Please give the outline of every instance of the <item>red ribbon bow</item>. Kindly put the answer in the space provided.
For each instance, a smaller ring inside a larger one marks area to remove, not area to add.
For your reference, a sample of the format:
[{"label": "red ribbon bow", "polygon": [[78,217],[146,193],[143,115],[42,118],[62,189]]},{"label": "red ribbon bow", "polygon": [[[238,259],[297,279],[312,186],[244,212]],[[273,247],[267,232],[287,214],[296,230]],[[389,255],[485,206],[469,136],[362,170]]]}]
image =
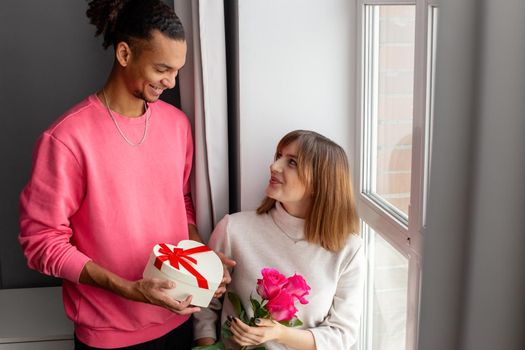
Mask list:
[{"label": "red ribbon bow", "polygon": [[188,249],[176,248],[172,251],[165,243],[160,244],[159,254],[163,254],[158,256],[157,255],[154,265],[157,269],[161,270],[161,267],[164,261],[168,260],[171,266],[179,270],[179,264],[185,268],[189,272],[196,277],[199,287],[204,289],[208,289],[208,282],[189,262],[197,264],[197,262],[195,258],[188,256],[196,253],[207,252],[212,250],[208,247],[203,245],[198,247]]}]

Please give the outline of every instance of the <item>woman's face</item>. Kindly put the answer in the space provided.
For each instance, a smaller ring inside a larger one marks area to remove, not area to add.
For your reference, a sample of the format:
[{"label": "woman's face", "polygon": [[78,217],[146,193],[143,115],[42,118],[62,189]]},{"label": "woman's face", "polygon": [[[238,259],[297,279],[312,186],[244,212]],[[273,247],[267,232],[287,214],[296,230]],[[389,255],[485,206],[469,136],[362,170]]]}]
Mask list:
[{"label": "woman's face", "polygon": [[270,166],[271,176],[266,192],[267,196],[280,202],[288,213],[297,217],[304,218],[311,203],[311,195],[306,193],[306,187],[299,178],[297,163],[298,146],[296,140],[280,149],[275,160]]}]

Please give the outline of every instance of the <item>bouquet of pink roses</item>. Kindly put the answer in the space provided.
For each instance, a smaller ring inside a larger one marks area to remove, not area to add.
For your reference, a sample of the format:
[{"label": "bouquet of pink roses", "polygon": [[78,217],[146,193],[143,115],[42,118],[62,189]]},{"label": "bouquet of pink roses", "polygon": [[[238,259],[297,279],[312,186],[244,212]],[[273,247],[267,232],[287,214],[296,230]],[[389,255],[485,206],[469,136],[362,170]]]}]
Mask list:
[{"label": "bouquet of pink roses", "polygon": [[[227,296],[231,303],[240,320],[251,326],[256,326],[255,319],[260,318],[270,319],[278,322],[286,326],[293,327],[302,325],[302,321],[297,318],[296,314],[298,310],[295,306],[296,302],[303,304],[309,303],[305,298],[309,293],[310,288],[302,276],[295,274],[287,278],[277,270],[272,268],[262,268],[262,279],[257,279],[257,286],[256,291],[263,300],[260,301],[250,296],[250,300],[253,312],[253,317],[249,317],[246,312],[238,295],[228,291]],[[212,345],[195,347],[193,350],[225,350],[224,343],[220,341]],[[229,329],[228,322],[222,325],[222,338],[228,338],[233,335]],[[266,349],[262,346],[253,349],[256,350]]]}]

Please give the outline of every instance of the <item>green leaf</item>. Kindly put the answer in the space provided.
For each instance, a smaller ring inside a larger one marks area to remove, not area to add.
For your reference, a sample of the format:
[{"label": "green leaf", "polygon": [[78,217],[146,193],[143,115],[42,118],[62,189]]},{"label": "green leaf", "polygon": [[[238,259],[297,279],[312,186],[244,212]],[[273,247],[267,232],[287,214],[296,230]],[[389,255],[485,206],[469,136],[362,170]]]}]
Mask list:
[{"label": "green leaf", "polygon": [[239,317],[244,323],[248,324],[249,322],[249,317],[247,313],[243,310],[242,311]]},{"label": "green leaf", "polygon": [[295,317],[288,321],[282,321],[278,322],[285,326],[290,327],[297,327],[303,325],[303,322],[297,318]]},{"label": "green leaf", "polygon": [[263,318],[268,319],[270,318],[270,314],[268,310],[264,307],[262,307],[255,311],[255,315],[253,315],[257,318]]},{"label": "green leaf", "polygon": [[252,307],[254,311],[254,313],[261,308],[261,305],[258,300],[257,300],[250,295],[250,301],[252,305]]},{"label": "green leaf", "polygon": [[233,335],[226,323],[226,322],[222,324],[221,331],[221,336],[226,339],[232,337]]},{"label": "green leaf", "polygon": [[244,310],[242,310],[239,316],[238,315],[239,319],[241,319],[243,321],[247,318],[246,314]]},{"label": "green leaf", "polygon": [[224,345],[222,341],[219,341],[211,345],[207,345],[194,347],[193,346],[192,350],[226,350]]},{"label": "green leaf", "polygon": [[265,350],[267,349],[263,346],[255,348],[251,349],[253,350]]},{"label": "green leaf", "polygon": [[245,311],[240,299],[239,296],[232,292],[227,292],[228,299],[229,299],[236,313],[236,314],[240,316],[244,311],[245,314]]}]

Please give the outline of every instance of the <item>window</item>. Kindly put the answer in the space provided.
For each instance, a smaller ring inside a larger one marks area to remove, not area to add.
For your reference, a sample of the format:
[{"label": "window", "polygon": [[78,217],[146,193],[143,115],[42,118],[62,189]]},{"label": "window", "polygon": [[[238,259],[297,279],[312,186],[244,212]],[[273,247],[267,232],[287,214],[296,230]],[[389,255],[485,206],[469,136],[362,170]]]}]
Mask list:
[{"label": "window", "polygon": [[405,349],[406,337],[408,282],[408,257],[404,256],[400,251],[367,225],[363,223],[362,232],[367,252],[368,264],[367,285],[365,299],[369,301],[366,303],[365,312],[367,316],[367,327],[363,327],[363,331],[368,333],[362,338],[366,343],[365,349]]},{"label": "window", "polygon": [[365,304],[362,332],[359,346],[359,350],[415,350],[417,346],[421,262],[421,244],[423,236],[431,149],[430,145],[431,137],[436,30],[438,9],[436,0],[358,0],[358,45],[360,54],[358,95],[359,107],[357,113],[356,156],[358,167],[359,190],[357,199],[363,226],[363,235],[368,264]]},{"label": "window", "polygon": [[366,123],[368,127],[366,137],[370,159],[365,170],[368,175],[364,179],[364,192],[393,214],[398,216],[403,222],[407,222],[410,196],[413,114],[414,49],[415,29],[415,5],[375,5],[365,7],[367,26],[367,55],[366,78],[367,104]]}]

